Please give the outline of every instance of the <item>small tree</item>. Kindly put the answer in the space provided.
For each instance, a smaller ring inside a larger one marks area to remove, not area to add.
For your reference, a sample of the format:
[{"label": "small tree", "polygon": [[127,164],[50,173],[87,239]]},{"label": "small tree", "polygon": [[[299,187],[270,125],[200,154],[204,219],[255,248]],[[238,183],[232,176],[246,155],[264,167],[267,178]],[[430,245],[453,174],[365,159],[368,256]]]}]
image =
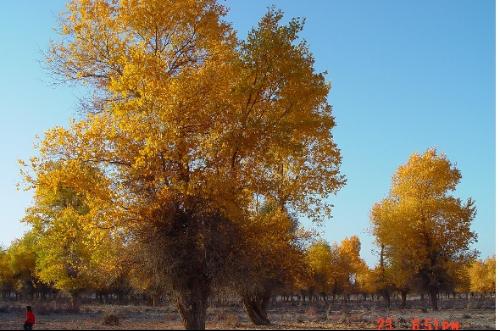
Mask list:
[{"label": "small tree", "polygon": [[[120,238],[112,234],[105,226],[109,225],[104,205],[100,205],[100,213],[96,212],[92,204],[98,202],[100,197],[107,192],[103,182],[99,180],[99,173],[96,169],[80,164],[76,172],[66,172],[67,168],[76,164],[64,162],[47,164],[44,168],[37,168],[36,177],[27,177],[28,182],[35,187],[34,205],[28,209],[24,220],[33,227],[32,234],[35,240],[35,247],[33,251],[33,266],[36,260],[36,273],[40,280],[71,295],[73,307],[77,308],[78,304],[77,300],[80,293],[112,283],[117,270],[117,263],[116,259],[121,243]],[[74,184],[78,182],[82,184],[78,186]]]},{"label": "small tree", "polygon": [[14,287],[16,294],[20,294],[28,296],[32,298],[37,288],[42,287],[36,273],[36,261],[37,257],[35,237],[32,232],[26,232],[22,238],[14,241],[7,251],[8,260],[10,265],[11,276],[14,283]]},{"label": "small tree", "polygon": [[483,295],[487,293],[495,293],[496,289],[496,261],[495,257],[490,257],[483,261],[478,259],[473,262],[470,266],[468,273],[470,280],[470,288],[471,292],[476,293]]},{"label": "small tree", "polygon": [[10,296],[15,287],[15,283],[14,274],[11,267],[10,261],[10,257],[7,251],[0,247],[0,289],[2,292],[2,296],[5,298]]},{"label": "small tree", "polygon": [[334,256],[338,256],[338,260],[334,258],[334,267],[337,271],[341,270],[343,274],[343,292],[347,297],[359,290],[359,277],[366,265],[360,256],[361,243],[357,235],[343,240],[338,247],[338,254],[334,254]]},{"label": "small tree", "polygon": [[310,295],[310,300],[313,293],[321,295],[326,301],[326,297],[333,287],[333,280],[334,271],[333,260],[334,256],[331,247],[324,241],[318,241],[309,246],[306,252],[306,261],[308,268],[309,279],[308,284],[308,288]]},{"label": "small tree", "polygon": [[365,297],[369,295],[373,297],[374,295],[378,293],[379,289],[376,281],[377,276],[375,270],[365,265],[360,272],[358,278],[359,290]]}]

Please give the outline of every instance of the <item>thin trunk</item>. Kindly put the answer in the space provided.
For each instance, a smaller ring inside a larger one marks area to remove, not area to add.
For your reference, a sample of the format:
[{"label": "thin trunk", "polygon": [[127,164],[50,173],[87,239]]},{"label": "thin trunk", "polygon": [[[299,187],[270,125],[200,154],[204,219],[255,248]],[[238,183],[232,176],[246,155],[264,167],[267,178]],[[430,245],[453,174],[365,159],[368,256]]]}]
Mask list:
[{"label": "thin trunk", "polygon": [[407,296],[408,291],[402,290],[401,293],[402,302],[401,304],[401,308],[406,308]]},{"label": "thin trunk", "polygon": [[388,290],[384,290],[383,295],[384,298],[386,302],[386,307],[389,308],[391,307],[391,296]]},{"label": "thin trunk", "polygon": [[438,310],[438,291],[434,289],[431,289],[429,292],[430,299],[431,301],[431,305],[433,310],[436,311]]},{"label": "thin trunk", "polygon": [[80,307],[79,306],[79,295],[77,293],[73,293],[72,295],[71,293],[71,307],[73,311],[78,311]]}]

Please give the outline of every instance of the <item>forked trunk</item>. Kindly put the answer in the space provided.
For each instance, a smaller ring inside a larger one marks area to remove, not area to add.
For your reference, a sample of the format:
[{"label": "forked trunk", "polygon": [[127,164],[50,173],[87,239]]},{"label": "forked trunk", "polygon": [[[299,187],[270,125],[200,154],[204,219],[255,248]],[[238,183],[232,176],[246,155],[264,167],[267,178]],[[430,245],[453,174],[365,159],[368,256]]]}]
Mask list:
[{"label": "forked trunk", "polygon": [[256,325],[270,325],[271,323],[269,319],[266,311],[270,296],[268,295],[253,295],[251,296],[247,295],[243,297],[243,303],[248,315],[252,322]]}]

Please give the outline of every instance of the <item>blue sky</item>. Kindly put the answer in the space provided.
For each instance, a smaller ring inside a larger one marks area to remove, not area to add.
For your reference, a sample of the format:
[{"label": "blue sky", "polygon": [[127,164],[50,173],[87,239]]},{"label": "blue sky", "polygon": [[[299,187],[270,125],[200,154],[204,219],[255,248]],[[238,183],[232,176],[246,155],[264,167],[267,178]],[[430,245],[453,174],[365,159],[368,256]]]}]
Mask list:
[{"label": "blue sky", "polygon": [[[472,197],[476,200],[478,212],[472,228],[479,233],[479,241],[476,245],[484,257],[495,253],[495,37],[494,1],[460,0],[379,1],[335,0],[317,0],[313,2],[272,0],[250,1],[233,0],[224,2],[231,10],[226,20],[232,22],[242,38],[272,4],[285,11],[286,19],[297,16],[307,18],[302,37],[307,40],[316,59],[316,66],[319,71],[326,71],[333,86],[329,99],[333,106],[338,125],[333,134],[343,153],[342,170],[349,182],[333,199],[335,206],[333,218],[323,227],[325,239],[336,242],[356,233],[362,240],[362,256],[372,265],[377,258],[371,253],[373,239],[368,233],[370,207],[388,193],[392,175],[398,166],[406,161],[410,154],[433,146],[445,153],[462,170],[463,179],[456,192],[459,197]],[[33,154],[33,142],[36,135],[57,124],[65,124],[76,112],[78,92],[69,86],[53,86],[51,78],[39,62],[50,38],[56,37],[53,30],[58,13],[64,8],[65,1],[24,1],[5,1],[0,12],[0,38],[2,45],[0,56],[0,149],[2,153],[0,165],[0,244],[7,245],[27,229],[19,222],[31,199],[30,192],[17,191],[16,184],[20,180],[17,160],[27,158]]]}]

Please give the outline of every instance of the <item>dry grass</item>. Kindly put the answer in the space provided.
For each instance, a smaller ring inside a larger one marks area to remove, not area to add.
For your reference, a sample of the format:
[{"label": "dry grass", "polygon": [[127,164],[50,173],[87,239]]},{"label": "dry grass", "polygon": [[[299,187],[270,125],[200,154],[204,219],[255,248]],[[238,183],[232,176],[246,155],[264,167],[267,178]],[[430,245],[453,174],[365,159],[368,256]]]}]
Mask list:
[{"label": "dry grass", "polygon": [[[418,308],[413,308],[404,310],[396,309],[387,310],[379,307],[369,307],[365,306],[351,307],[348,311],[344,307],[308,306],[284,304],[272,307],[269,311],[269,317],[273,322],[272,329],[377,329],[377,321],[381,318],[391,318],[396,329],[411,329],[411,322],[414,318],[446,321],[459,321],[462,329],[495,329],[495,309],[489,304],[482,308],[467,308],[467,304],[462,308],[453,308],[443,309],[437,312],[424,312]],[[102,330],[125,329],[177,329],[182,328],[182,324],[175,309],[170,307],[123,306],[109,305],[86,305],[81,307],[80,312],[76,313],[53,304],[32,304],[37,316],[38,322],[35,328],[41,330],[55,329],[60,330],[79,329]],[[250,322],[240,306],[231,306],[222,308],[209,308],[207,329],[259,329]],[[23,308],[24,304],[0,304],[0,329],[21,329],[24,316]],[[109,322],[119,321],[119,326]]]}]

